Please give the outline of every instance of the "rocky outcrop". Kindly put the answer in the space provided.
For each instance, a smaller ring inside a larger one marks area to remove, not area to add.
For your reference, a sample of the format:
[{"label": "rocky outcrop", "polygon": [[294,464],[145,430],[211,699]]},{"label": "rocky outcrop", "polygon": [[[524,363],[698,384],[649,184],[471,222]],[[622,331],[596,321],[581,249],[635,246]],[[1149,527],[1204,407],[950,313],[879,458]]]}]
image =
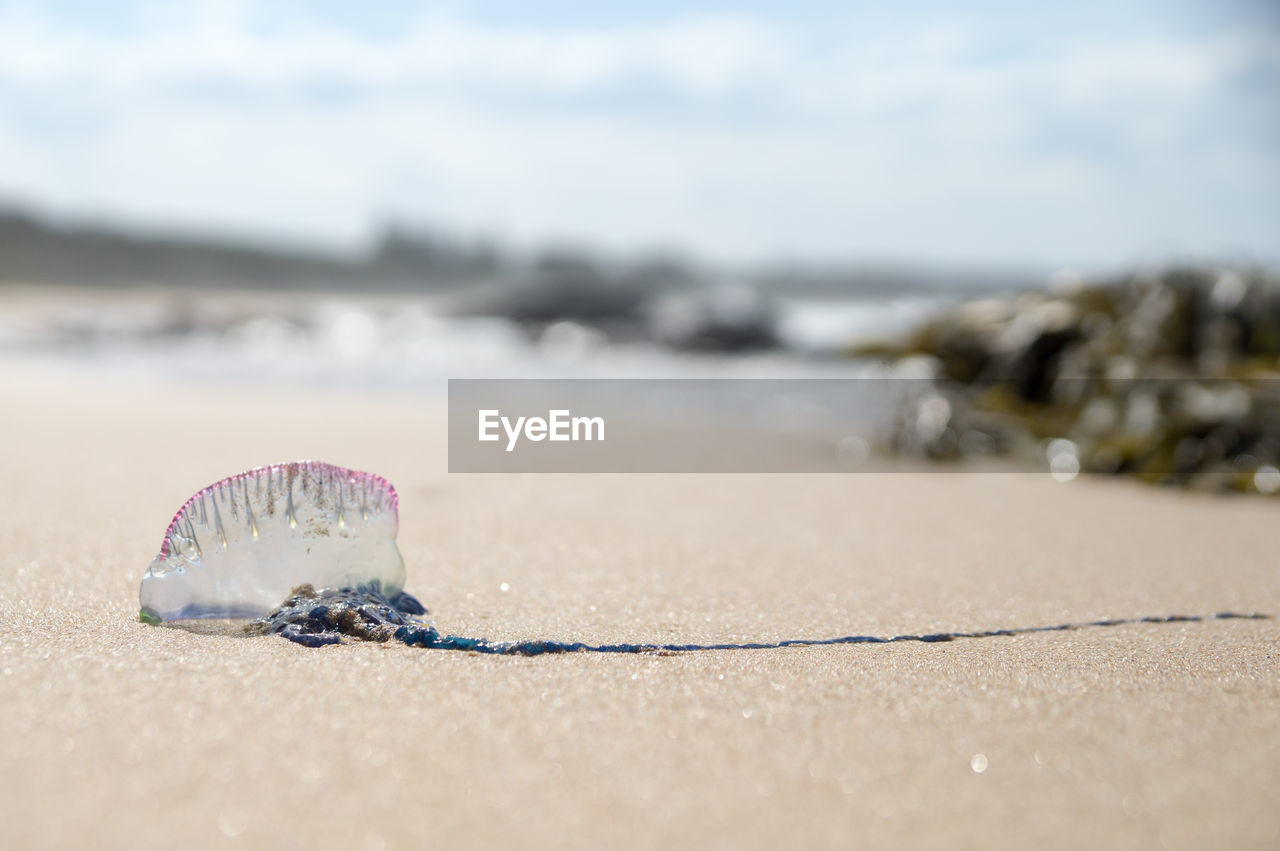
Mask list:
[{"label": "rocky outcrop", "polygon": [[884,353],[895,357],[926,356],[936,377],[929,392],[913,395],[886,441],[891,450],[950,460],[980,453],[1039,455],[1060,478],[1086,472],[1134,475],[1150,482],[1280,494],[1280,279],[1259,271],[1178,269],[1093,284],[1080,283],[1010,299],[972,302],[926,323],[902,345]]}]

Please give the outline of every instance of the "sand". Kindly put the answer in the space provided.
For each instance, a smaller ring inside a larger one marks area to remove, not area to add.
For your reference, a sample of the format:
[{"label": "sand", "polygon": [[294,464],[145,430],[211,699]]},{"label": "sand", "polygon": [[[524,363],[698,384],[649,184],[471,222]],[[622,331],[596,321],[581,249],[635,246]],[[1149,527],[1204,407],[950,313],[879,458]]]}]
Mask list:
[{"label": "sand", "polygon": [[710,642],[1021,627],[1097,618],[1245,610],[1280,614],[1275,503],[1155,490],[1117,481],[1078,480],[1064,485],[1036,475],[893,474],[830,476],[448,476],[441,400],[226,385],[180,386],[79,376],[14,360],[1,361],[0,543],[0,846],[115,847],[651,847],[1277,847],[1280,828],[1280,620],[1135,625],[974,640],[672,655],[501,658],[373,644],[309,650],[284,641],[138,624],[136,586],[174,509],[199,486],[253,465],[308,456],[383,473],[398,485],[409,582],[443,631],[501,639]]}]

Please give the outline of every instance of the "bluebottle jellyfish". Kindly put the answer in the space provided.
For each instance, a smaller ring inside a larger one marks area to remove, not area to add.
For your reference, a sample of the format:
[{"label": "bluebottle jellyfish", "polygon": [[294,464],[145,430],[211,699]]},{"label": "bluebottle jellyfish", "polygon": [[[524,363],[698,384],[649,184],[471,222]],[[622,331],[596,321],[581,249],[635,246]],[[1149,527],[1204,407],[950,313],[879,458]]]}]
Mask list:
[{"label": "bluebottle jellyfish", "polygon": [[379,642],[395,641],[416,647],[526,656],[572,652],[659,653],[913,642],[930,643],[1124,625],[1269,618],[1268,614],[1225,612],[1209,615],[1176,615],[1105,619],[1040,626],[885,636],[855,635],[762,642],[701,644],[661,643],[588,644],[583,642],[534,640],[500,642],[443,634],[419,617],[427,612],[418,600],[404,591],[405,566],[395,540],[398,529],[398,498],[394,487],[383,477],[312,460],[250,469],[196,492],[177,512],[166,531],[160,552],[149,566],[140,587],[141,621],[151,623],[198,618],[253,618],[244,628],[248,633],[275,634],[309,647],[339,644],[349,638]]},{"label": "bluebottle jellyfish", "polygon": [[306,583],[321,588],[363,588],[393,599],[404,589],[405,565],[395,541],[398,528],[398,496],[393,486],[383,477],[312,460],[256,468],[224,479],[195,493],[177,512],[166,529],[159,552],[149,565],[140,587],[141,620],[152,622],[197,618],[240,618],[265,616],[296,588]]}]

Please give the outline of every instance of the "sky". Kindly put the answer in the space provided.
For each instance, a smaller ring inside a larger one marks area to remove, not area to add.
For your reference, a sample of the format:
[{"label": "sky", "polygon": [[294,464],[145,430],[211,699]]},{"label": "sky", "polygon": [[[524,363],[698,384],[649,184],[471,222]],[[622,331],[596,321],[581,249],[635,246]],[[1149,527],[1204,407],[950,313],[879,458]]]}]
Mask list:
[{"label": "sky", "polygon": [[622,253],[674,251],[715,261],[783,260],[1112,267],[1190,256],[1268,263],[1280,262],[1280,3],[1244,0],[1082,0],[1073,4],[898,2],[544,2],[277,2],[0,0],[0,203],[68,218],[360,251],[391,221],[527,246],[555,243]]}]

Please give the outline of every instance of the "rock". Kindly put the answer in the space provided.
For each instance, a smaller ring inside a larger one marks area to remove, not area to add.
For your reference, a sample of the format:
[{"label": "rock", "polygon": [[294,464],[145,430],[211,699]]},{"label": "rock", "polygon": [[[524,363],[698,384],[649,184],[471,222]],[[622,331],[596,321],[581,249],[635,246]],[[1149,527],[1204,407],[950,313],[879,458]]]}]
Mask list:
[{"label": "rock", "polygon": [[725,283],[702,289],[670,294],[658,298],[649,306],[648,323],[651,336],[664,344],[678,348],[727,352],[774,348],[779,344],[776,331],[777,313],[774,303],[758,290],[743,284]]},{"label": "rock", "polygon": [[893,450],[937,459],[960,458],[979,452],[1018,453],[1041,442],[1068,441],[1072,460],[1058,460],[1055,474],[1074,466],[1078,471],[1133,475],[1148,481],[1203,488],[1275,493],[1271,471],[1280,465],[1280,280],[1261,272],[1243,270],[1179,269],[1093,284],[1076,281],[1051,293],[1028,292],[1012,300],[972,302],[924,325],[901,347],[880,352],[893,357],[928,356],[939,365],[934,390],[906,406],[886,444]]}]

